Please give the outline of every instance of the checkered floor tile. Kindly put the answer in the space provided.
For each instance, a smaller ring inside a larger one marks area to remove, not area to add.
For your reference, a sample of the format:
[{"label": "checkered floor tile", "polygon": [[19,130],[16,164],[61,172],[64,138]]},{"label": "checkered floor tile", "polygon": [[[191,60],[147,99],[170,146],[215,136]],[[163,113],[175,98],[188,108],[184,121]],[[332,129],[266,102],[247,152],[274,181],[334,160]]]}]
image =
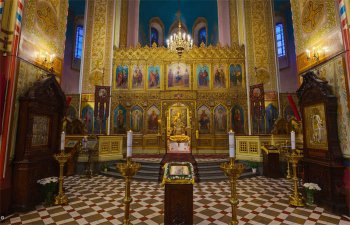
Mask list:
[{"label": "checkered floor tile", "polygon": [[[124,193],[124,186],[123,181],[114,178],[99,176],[89,179],[73,176],[65,179],[65,187],[66,193],[69,198],[69,205],[62,206],[45,207],[41,205],[37,206],[36,210],[23,214],[18,214],[3,223],[12,225],[27,224],[39,225],[44,224],[79,224],[84,225],[107,224],[121,224],[123,216],[123,207],[122,200]],[[238,216],[239,224],[269,224],[273,225],[286,224],[333,224],[350,225],[350,219],[332,214],[319,207],[311,207],[293,208],[288,205],[290,182],[284,179],[271,179],[263,177],[252,178],[239,180],[237,186],[240,202],[238,208]],[[221,225],[230,223],[231,209],[228,198],[229,194],[229,183],[225,181],[216,183],[210,181],[194,185],[194,224],[200,224],[205,225],[210,224]],[[132,181],[132,191],[133,201],[131,207],[131,223],[141,225],[150,225],[163,224],[163,208],[164,188],[154,182],[144,182]]]}]

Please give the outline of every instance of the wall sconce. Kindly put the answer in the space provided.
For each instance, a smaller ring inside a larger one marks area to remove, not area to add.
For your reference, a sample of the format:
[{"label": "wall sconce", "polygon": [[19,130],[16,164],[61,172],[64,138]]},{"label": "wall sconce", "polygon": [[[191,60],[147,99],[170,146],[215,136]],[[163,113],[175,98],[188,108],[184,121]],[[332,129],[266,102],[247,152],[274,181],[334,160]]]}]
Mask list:
[{"label": "wall sconce", "polygon": [[41,51],[36,53],[36,61],[41,65],[48,69],[49,69],[50,72],[53,72],[54,70],[53,65],[54,67],[55,54],[50,54],[47,52],[46,52]]},{"label": "wall sconce", "polygon": [[313,47],[311,52],[309,49],[306,49],[306,56],[308,61],[313,60],[317,62],[319,61],[321,56],[324,57],[325,57],[327,51],[327,47],[319,48]]}]

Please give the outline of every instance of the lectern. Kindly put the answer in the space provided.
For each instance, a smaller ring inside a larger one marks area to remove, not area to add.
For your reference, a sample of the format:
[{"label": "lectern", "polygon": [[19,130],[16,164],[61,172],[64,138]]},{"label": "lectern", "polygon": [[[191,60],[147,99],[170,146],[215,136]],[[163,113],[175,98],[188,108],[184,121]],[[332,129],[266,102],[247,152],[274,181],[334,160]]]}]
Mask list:
[{"label": "lectern", "polygon": [[192,164],[187,162],[174,162],[165,164],[164,169],[163,183],[165,186],[164,211],[164,224],[168,225],[187,224],[193,224],[193,185],[194,181],[193,168]]}]

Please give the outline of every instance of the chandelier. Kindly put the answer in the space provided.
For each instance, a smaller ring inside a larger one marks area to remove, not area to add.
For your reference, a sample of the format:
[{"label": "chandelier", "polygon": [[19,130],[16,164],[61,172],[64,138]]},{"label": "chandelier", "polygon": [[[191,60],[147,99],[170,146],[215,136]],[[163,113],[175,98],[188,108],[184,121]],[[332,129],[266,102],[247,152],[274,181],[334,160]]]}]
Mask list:
[{"label": "chandelier", "polygon": [[181,22],[180,17],[181,13],[179,8],[179,17],[178,32],[173,33],[167,40],[167,45],[170,50],[177,53],[179,56],[180,58],[184,51],[187,51],[192,48],[193,42],[193,41],[190,35],[185,32],[186,31],[181,32]]}]

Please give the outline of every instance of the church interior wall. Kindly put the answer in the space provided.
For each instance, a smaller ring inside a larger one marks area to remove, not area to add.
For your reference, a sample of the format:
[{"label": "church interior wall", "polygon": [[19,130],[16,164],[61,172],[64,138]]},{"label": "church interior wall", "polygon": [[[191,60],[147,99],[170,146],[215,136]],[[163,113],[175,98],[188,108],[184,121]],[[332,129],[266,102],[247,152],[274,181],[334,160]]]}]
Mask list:
[{"label": "church interior wall", "polygon": [[[165,2],[160,0],[154,1],[140,0],[139,29],[139,42],[142,46],[149,45],[149,30],[148,25],[151,18],[155,17],[159,17],[162,21],[164,25],[165,29],[165,36],[167,37],[169,34],[169,30],[172,24],[176,19],[176,13],[179,9],[177,1],[167,1]],[[200,2],[194,0],[186,1],[180,0],[181,21],[189,28],[188,31],[191,35],[193,25],[198,17],[204,17],[208,22],[208,38],[207,43],[213,45],[217,44],[218,40],[218,9],[217,0],[209,0],[198,3]]]},{"label": "church interior wall", "polygon": [[[310,9],[315,10],[313,18],[308,10],[309,6],[300,0],[291,0],[291,4],[293,15],[293,22],[296,46],[298,73],[300,75],[310,70],[314,70],[320,77],[328,81],[333,90],[333,94],[337,96],[338,104],[338,109],[337,113],[338,119],[338,132],[340,144],[344,157],[350,158],[350,132],[349,109],[348,105],[350,101],[350,96],[346,89],[346,74],[344,57],[342,53],[344,49],[338,15],[338,5],[333,0],[319,1],[313,1],[314,6]],[[312,51],[314,47],[320,49],[319,60],[314,60]],[[311,58],[309,61],[306,56],[306,49],[311,50]],[[300,22],[305,18],[306,23]],[[300,83],[302,78],[300,76]]]},{"label": "church interior wall", "polygon": [[85,0],[69,0],[69,8],[67,20],[67,26],[64,57],[62,76],[61,86],[66,94],[75,94],[79,93],[80,69],[81,60],[75,58],[74,55],[75,50],[76,30],[76,26],[82,25],[85,30],[84,22]]},{"label": "church interior wall", "polygon": [[292,93],[296,91],[298,87],[297,70],[296,61],[295,44],[293,26],[292,15],[290,7],[290,1],[278,1],[274,0],[274,12],[275,16],[274,20],[275,24],[282,23],[284,28],[284,35],[286,46],[286,56],[278,57],[279,66],[280,88],[280,93]]}]

